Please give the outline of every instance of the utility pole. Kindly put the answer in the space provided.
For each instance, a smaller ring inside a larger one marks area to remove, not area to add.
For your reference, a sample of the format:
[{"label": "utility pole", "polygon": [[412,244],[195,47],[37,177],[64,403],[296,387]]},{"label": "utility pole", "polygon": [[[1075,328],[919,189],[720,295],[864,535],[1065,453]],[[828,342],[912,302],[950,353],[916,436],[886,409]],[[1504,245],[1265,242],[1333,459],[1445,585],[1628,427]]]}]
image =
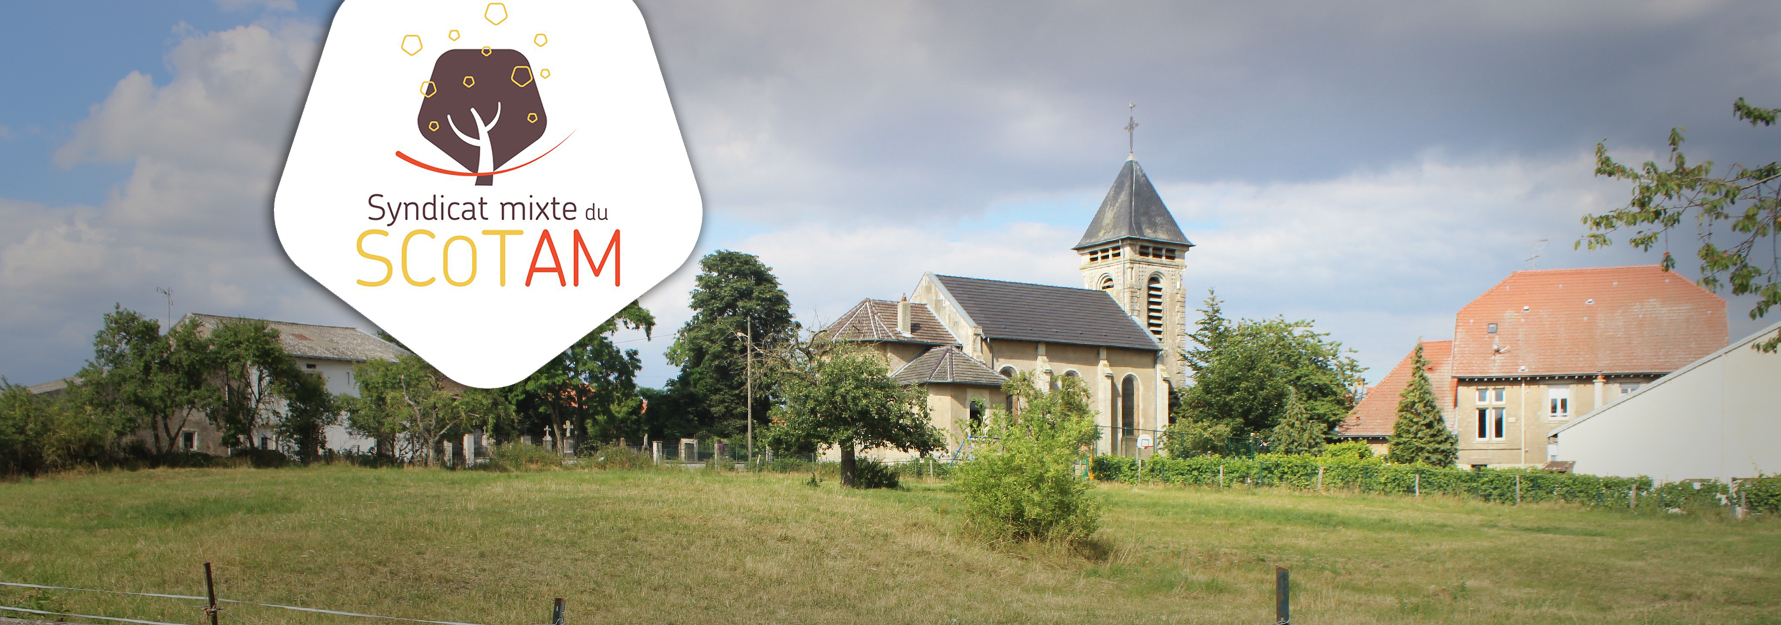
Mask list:
[{"label": "utility pole", "polygon": [[168,310],[167,317],[167,324],[165,327],[170,332],[172,327],[171,320],[172,299],[173,295],[170,287],[157,287],[156,291],[166,297]]},{"label": "utility pole", "polygon": [[753,451],[753,444],[752,395],[752,358],[753,354],[752,337],[752,318],[745,318],[745,326],[747,333],[746,375],[747,379],[747,457],[749,462],[753,462],[754,458]]},{"label": "utility pole", "polygon": [[747,458],[750,463],[754,460],[753,447],[752,392],[752,357],[754,350],[752,344],[752,319],[745,316],[745,323],[746,333],[735,333],[739,337],[744,338],[746,342],[746,351],[745,355],[746,367],[747,441]]}]

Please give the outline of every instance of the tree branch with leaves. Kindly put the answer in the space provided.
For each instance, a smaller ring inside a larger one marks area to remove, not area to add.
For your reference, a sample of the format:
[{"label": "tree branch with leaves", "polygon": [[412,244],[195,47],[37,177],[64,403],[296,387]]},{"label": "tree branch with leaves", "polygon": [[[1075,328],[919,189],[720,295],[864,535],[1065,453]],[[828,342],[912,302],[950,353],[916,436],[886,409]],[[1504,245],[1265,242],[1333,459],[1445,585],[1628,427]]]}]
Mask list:
[{"label": "tree branch with leaves", "polygon": [[[1781,301],[1781,179],[1781,161],[1755,167],[1734,164],[1721,175],[1715,175],[1713,161],[1691,164],[1681,150],[1684,128],[1673,128],[1668,139],[1669,155],[1666,166],[1649,161],[1634,169],[1609,157],[1604,141],[1596,146],[1596,175],[1634,183],[1628,205],[1600,215],[1585,215],[1581,220],[1590,230],[1573,247],[1595,249],[1612,245],[1611,233],[1628,229],[1633,231],[1627,242],[1645,252],[1665,241],[1668,234],[1690,218],[1695,222],[1702,287],[1715,291],[1729,285],[1733,295],[1755,294],[1758,298],[1748,315],[1756,320]],[[1733,116],[1756,127],[1774,126],[1781,109],[1755,108],[1740,98],[1733,104]],[[1752,346],[1766,353],[1781,347],[1781,333]],[[1677,263],[1666,249],[1660,265],[1668,272]],[[1769,249],[1766,255],[1760,248],[1766,239]]]}]

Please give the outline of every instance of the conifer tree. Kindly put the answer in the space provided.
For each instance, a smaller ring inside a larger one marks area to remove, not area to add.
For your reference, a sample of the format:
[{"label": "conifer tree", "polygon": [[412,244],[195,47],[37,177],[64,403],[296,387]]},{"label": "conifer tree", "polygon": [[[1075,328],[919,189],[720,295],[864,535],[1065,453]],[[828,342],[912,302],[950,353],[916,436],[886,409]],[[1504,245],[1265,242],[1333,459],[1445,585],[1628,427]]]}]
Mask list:
[{"label": "conifer tree", "polygon": [[1325,446],[1324,434],[1325,424],[1311,418],[1303,403],[1298,400],[1296,392],[1289,391],[1285,412],[1277,426],[1273,429],[1270,439],[1270,452],[1282,454],[1303,454],[1316,455],[1321,454]]},{"label": "conifer tree", "polygon": [[1393,434],[1388,441],[1389,449],[1388,460],[1393,463],[1406,464],[1420,462],[1436,467],[1448,467],[1454,464],[1457,453],[1457,441],[1455,436],[1446,426],[1441,416],[1439,404],[1435,397],[1432,384],[1426,372],[1429,364],[1424,355],[1420,341],[1413,354],[1413,370],[1410,382],[1400,394]]}]

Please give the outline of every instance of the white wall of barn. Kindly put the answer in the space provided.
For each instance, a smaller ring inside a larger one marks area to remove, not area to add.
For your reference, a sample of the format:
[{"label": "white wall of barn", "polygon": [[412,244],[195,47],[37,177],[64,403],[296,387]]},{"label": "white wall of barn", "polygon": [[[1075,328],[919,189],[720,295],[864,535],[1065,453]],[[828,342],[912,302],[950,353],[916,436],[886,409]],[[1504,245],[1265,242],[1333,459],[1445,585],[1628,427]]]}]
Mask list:
[{"label": "white wall of barn", "polygon": [[1780,322],[1652,383],[1557,431],[1557,458],[1576,462],[1574,471],[1588,474],[1633,477],[1643,475],[1659,480],[1714,479],[1722,481],[1781,473],[1781,401],[1775,400],[1775,386],[1781,382],[1781,353],[1762,353],[1751,348],[1752,343],[1781,331]]}]

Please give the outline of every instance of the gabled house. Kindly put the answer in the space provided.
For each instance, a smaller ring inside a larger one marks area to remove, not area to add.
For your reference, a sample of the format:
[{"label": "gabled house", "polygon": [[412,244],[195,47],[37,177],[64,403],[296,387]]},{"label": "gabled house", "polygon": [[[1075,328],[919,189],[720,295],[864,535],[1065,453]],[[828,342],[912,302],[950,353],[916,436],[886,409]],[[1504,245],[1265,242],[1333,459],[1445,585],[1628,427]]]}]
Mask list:
[{"label": "gabled house", "polygon": [[[394,360],[409,352],[394,344],[355,328],[262,320],[278,332],[280,344],[305,372],[322,377],[329,393],[357,396],[357,386],[352,367],[373,359]],[[219,429],[201,416],[194,415],[175,442],[183,449],[221,455],[228,452],[234,441],[224,441]],[[340,423],[326,428],[326,449],[341,451],[367,451],[375,444],[371,439],[355,436]],[[233,321],[256,321],[251,319],[192,313],[182,318],[179,323],[196,322],[200,336],[206,336],[222,324]],[[278,449],[281,442],[271,428],[262,427],[253,433],[251,442],[257,448]]]},{"label": "gabled house", "polygon": [[[1400,395],[1408,385],[1413,374],[1414,348],[1376,385],[1369,389],[1338,428],[1342,439],[1367,443],[1375,455],[1384,455],[1388,450],[1387,444],[1395,426]],[[1425,374],[1429,377],[1444,420],[1451,428],[1454,423],[1450,364],[1452,340],[1420,341],[1428,364]]]},{"label": "gabled house", "polygon": [[[1439,395],[1446,386],[1444,410],[1459,441],[1460,466],[1538,467],[1557,459],[1547,443],[1549,433],[1563,425],[1725,346],[1728,335],[1724,300],[1679,275],[1651,266],[1516,271],[1459,310],[1444,378],[1430,374]],[[1368,403],[1388,386],[1384,382],[1369,395],[1344,424],[1343,435],[1389,434],[1396,410],[1388,417],[1381,404]]]},{"label": "gabled house", "polygon": [[1713,479],[1721,482],[1781,473],[1781,402],[1776,401],[1774,385],[1781,380],[1781,355],[1752,349],[1752,344],[1772,337],[1781,329],[1779,322],[1703,357],[1552,430],[1558,460],[1573,463],[1576,471],[1598,475],[1649,476],[1662,481]]}]

